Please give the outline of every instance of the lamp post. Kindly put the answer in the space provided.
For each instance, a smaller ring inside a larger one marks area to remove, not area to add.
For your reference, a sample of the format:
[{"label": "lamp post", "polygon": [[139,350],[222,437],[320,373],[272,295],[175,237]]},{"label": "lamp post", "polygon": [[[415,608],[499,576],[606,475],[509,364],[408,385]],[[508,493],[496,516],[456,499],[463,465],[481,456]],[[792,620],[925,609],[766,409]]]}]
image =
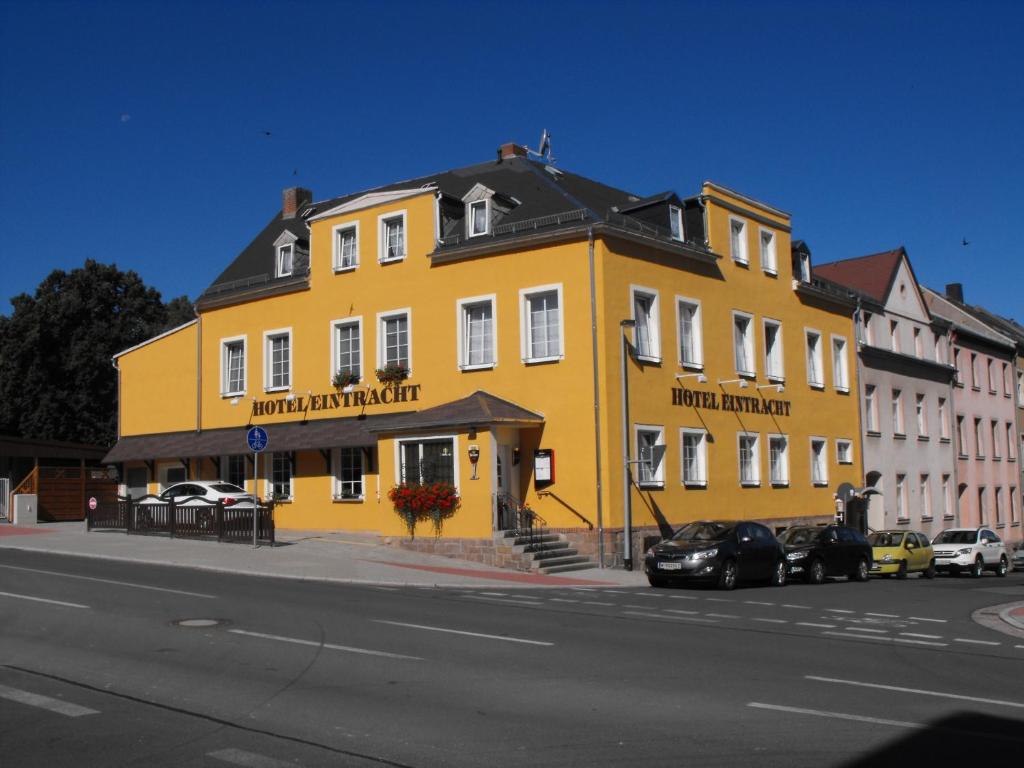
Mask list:
[{"label": "lamp post", "polygon": [[621,335],[620,360],[620,377],[622,424],[623,475],[624,569],[629,572],[633,569],[632,554],[631,485],[632,486],[629,428],[628,380],[627,371],[627,358],[629,342],[625,333],[625,328],[635,328],[637,322],[632,319],[620,321]]}]

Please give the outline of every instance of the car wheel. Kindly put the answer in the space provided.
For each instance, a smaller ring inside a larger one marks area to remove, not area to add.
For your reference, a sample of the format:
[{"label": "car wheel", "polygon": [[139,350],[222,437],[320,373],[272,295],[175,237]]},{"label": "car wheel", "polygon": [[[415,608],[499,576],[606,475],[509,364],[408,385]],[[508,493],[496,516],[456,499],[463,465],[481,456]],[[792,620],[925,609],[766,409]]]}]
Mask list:
[{"label": "car wheel", "polygon": [[907,562],[903,559],[899,564],[897,574],[897,579],[904,580],[907,578]]},{"label": "car wheel", "polygon": [[[853,575],[853,580],[864,582],[868,581],[869,575],[869,566],[868,561],[862,558],[858,562],[857,567]],[[904,575],[898,578],[905,578],[905,561],[902,562]]]},{"label": "car wheel", "polygon": [[1001,556],[996,572],[998,576],[1002,577],[1006,576],[1009,569],[1008,562],[1005,556]]},{"label": "car wheel", "polygon": [[815,559],[810,564],[807,571],[807,581],[811,584],[820,584],[824,582],[825,578],[825,567],[823,561],[819,559]]},{"label": "car wheel", "polygon": [[785,586],[786,582],[786,563],[781,560],[774,564],[771,580],[771,586]]},{"label": "car wheel", "polygon": [[923,572],[923,576],[927,579],[933,579],[936,575],[936,571],[935,562],[933,558],[930,562],[927,568]]},{"label": "car wheel", "polygon": [[971,576],[974,578],[979,578],[982,576],[984,568],[984,563],[982,557],[978,556],[975,561],[971,568]]},{"label": "car wheel", "polygon": [[651,587],[660,588],[666,587],[668,583],[667,580],[661,577],[649,574],[647,578]]},{"label": "car wheel", "polygon": [[737,566],[734,560],[726,560],[721,567],[718,584],[718,588],[724,590],[732,590],[736,585],[738,578],[738,571]]}]

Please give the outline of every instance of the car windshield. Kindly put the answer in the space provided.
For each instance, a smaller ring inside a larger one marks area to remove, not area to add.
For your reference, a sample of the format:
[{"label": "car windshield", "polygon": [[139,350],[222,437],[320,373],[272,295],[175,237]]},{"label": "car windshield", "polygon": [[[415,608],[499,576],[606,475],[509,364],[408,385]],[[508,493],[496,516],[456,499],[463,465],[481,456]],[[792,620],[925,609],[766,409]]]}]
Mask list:
[{"label": "car windshield", "polygon": [[211,485],[210,488],[215,491],[221,493],[226,493],[243,494],[247,492],[240,487],[229,483],[217,483]]},{"label": "car windshield", "polygon": [[935,537],[932,543],[939,544],[973,544],[977,542],[977,531],[973,530],[948,530],[942,532]]},{"label": "car windshield", "polygon": [[695,522],[687,525],[677,531],[672,537],[672,541],[716,541],[726,538],[735,526],[727,524],[714,522]]},{"label": "car windshield", "polygon": [[897,547],[901,545],[905,534],[901,532],[877,532],[872,534],[868,538],[869,542],[872,546],[881,547]]},{"label": "car windshield", "polygon": [[804,545],[808,545],[816,542],[820,534],[823,529],[812,527],[795,527],[786,530],[779,536],[779,540],[785,545],[795,546]]}]

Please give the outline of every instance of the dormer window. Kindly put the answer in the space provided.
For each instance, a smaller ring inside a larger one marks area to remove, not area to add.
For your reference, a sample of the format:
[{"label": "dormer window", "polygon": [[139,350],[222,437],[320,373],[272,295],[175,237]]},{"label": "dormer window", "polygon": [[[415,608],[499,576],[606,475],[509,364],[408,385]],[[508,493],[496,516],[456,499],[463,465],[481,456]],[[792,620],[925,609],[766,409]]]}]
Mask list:
[{"label": "dormer window", "polygon": [[489,234],[490,207],[489,200],[485,199],[469,203],[467,207],[467,215],[468,237],[472,237]]},{"label": "dormer window", "polygon": [[287,244],[281,245],[277,248],[276,271],[276,277],[282,277],[289,276],[293,274],[294,251],[294,246],[291,242]]},{"label": "dormer window", "polygon": [[380,239],[379,261],[384,262],[398,261],[406,257],[406,215],[404,210],[393,214],[386,214],[379,217]]},{"label": "dormer window", "polygon": [[811,279],[810,255],[806,253],[799,253],[799,278],[801,282],[810,283]]},{"label": "dormer window", "polygon": [[684,231],[682,214],[682,210],[676,206],[669,206],[669,212],[671,237],[673,240],[682,241],[684,238]]}]

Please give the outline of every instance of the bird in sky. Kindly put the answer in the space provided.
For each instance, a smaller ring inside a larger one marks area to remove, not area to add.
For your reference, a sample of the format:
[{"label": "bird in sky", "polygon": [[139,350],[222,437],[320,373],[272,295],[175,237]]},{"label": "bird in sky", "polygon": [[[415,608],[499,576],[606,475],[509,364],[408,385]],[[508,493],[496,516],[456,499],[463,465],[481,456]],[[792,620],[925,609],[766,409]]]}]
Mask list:
[{"label": "bird in sky", "polygon": [[968,240],[967,240],[966,237],[962,238],[962,246],[967,246],[970,244]]}]

